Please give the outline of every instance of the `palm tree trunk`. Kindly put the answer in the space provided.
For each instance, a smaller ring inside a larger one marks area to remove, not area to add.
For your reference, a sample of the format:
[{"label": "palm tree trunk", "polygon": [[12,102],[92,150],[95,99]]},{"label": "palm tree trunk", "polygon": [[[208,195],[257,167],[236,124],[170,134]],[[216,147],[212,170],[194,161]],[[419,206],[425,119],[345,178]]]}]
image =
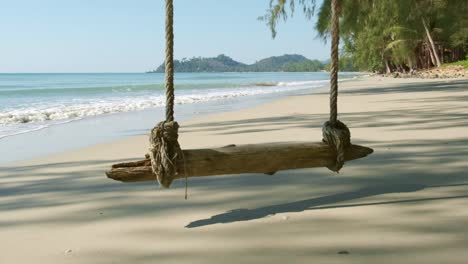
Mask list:
[{"label": "palm tree trunk", "polygon": [[433,66],[436,66],[437,65],[436,60],[434,56],[433,50],[431,49],[430,44],[427,44],[427,51],[429,55],[430,61],[431,62]]},{"label": "palm tree trunk", "polygon": [[426,23],[424,19],[425,18],[422,18],[422,22],[428,39],[430,43],[432,49],[432,53],[435,59],[436,65],[438,67],[442,66],[434,43],[431,35],[429,31]]},{"label": "palm tree trunk", "polygon": [[385,59],[386,72],[387,74],[391,73],[391,70],[387,59]]},{"label": "palm tree trunk", "polygon": [[440,53],[440,59],[442,65],[444,62],[444,47],[441,45],[440,44],[438,49]]}]

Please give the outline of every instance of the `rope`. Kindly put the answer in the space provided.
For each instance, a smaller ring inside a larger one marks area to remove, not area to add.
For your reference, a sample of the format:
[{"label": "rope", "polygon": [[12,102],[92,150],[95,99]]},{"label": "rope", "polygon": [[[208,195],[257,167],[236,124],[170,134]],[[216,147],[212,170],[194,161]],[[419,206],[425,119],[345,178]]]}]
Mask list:
[{"label": "rope", "polygon": [[327,167],[331,170],[337,172],[343,167],[344,163],[345,150],[350,144],[350,131],[346,125],[338,120],[338,111],[337,107],[338,95],[338,81],[339,59],[339,55],[338,51],[339,45],[339,16],[340,8],[337,0],[332,0],[331,3],[332,14],[331,23],[331,35],[332,39],[331,48],[331,62],[330,85],[330,120],[324,124],[322,129],[323,135],[323,141],[334,148],[336,152],[336,161]]},{"label": "rope", "polygon": [[[165,22],[166,40],[165,77],[166,99],[166,120],[159,123],[152,129],[149,140],[150,144],[149,154],[151,161],[152,170],[161,186],[169,188],[176,175],[179,173],[177,166],[178,161],[182,160],[184,163],[184,170],[186,172],[184,155],[178,142],[178,133],[179,125],[174,119],[174,69],[173,54],[174,50],[173,17],[173,0],[166,0],[166,17]],[[187,173],[185,173],[186,179],[185,199],[187,199]]]},{"label": "rope", "polygon": [[337,120],[338,111],[337,109],[338,87],[338,81],[339,59],[338,51],[339,47],[339,26],[338,5],[337,0],[332,0],[332,10],[331,33],[332,37],[331,50],[331,60],[330,83],[330,123],[335,124]]},{"label": "rope", "polygon": [[166,40],[166,47],[165,54],[166,52],[165,65],[165,77],[166,99],[166,121],[174,121],[174,73],[173,50],[174,43],[173,24],[173,0],[166,0],[166,24],[165,28],[166,34],[165,36]]}]

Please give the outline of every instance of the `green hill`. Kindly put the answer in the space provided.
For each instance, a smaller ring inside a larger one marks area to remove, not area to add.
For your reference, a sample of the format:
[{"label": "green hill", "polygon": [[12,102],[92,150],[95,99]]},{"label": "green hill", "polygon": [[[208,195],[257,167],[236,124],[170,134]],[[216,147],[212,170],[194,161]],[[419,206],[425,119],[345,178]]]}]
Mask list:
[{"label": "green hill", "polygon": [[[236,61],[229,57],[223,54],[219,55],[220,56],[209,58],[195,57],[190,59],[174,60],[174,66],[175,72],[273,72],[286,71],[290,72],[303,71],[319,71],[324,69],[324,64],[317,60],[310,60],[301,55],[293,54],[291,55],[275,56],[263,59],[253,64],[249,65]],[[165,66],[163,62],[156,70],[149,72],[164,72]]]}]

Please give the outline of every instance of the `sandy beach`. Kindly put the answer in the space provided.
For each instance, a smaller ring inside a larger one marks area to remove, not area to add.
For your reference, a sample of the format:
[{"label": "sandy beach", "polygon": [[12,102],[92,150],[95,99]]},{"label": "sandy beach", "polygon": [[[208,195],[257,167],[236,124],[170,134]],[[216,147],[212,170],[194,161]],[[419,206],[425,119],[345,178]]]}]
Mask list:
[{"label": "sandy beach", "polygon": [[[189,200],[184,200],[184,181],[176,181],[171,189],[161,189],[156,182],[125,184],[107,179],[103,172],[113,163],[142,158],[148,149],[147,136],[142,135],[31,160],[2,165],[0,171],[0,263],[205,263],[394,263],[468,263],[468,79],[398,79],[378,77],[340,83],[341,94],[339,100],[340,119],[350,127],[353,143],[374,148],[374,153],[369,157],[347,163],[339,175],[324,168],[283,171],[271,176],[258,174],[196,178],[189,179]],[[215,114],[181,123],[180,142],[184,149],[218,147],[233,144],[296,141],[321,141],[321,124],[328,119],[328,93],[320,93],[288,97],[255,107],[232,112]]]}]

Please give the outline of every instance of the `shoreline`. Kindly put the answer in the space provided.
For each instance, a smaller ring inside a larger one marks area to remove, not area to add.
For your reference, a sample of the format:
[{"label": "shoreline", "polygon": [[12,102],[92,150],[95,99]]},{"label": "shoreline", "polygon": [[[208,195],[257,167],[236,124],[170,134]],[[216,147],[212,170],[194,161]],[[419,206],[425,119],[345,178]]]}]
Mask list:
[{"label": "shoreline", "polygon": [[[170,190],[159,188],[155,182],[125,184],[107,179],[104,173],[113,163],[142,158],[148,148],[147,137],[142,135],[6,165],[0,165],[0,243],[4,250],[0,262],[24,264],[40,260],[45,263],[175,263],[308,263],[312,262],[323,263],[464,263],[468,257],[468,213],[466,206],[468,195],[468,162],[465,158],[468,154],[468,79],[429,80],[425,79],[396,79],[376,76],[340,84],[339,118],[350,127],[353,143],[373,148],[375,153],[365,158],[346,163],[339,175],[322,168],[281,171],[274,175],[252,174],[191,178],[188,183],[189,199],[184,201],[184,180],[176,180]],[[180,143],[184,149],[218,147],[230,144],[251,144],[293,141],[321,141],[321,124],[328,119],[328,91],[284,97],[255,107],[209,115],[181,122]],[[344,256],[341,251],[351,253]]]},{"label": "shoreline", "polygon": [[[36,159],[45,158],[52,155],[58,155],[72,151],[78,151],[82,149],[96,145],[110,144],[122,140],[147,134],[150,130],[153,123],[157,123],[159,119],[152,120],[152,117],[159,118],[163,118],[164,107],[159,107],[127,112],[112,113],[105,115],[87,117],[74,120],[69,120],[44,127],[0,138],[0,154],[2,154],[1,150],[15,153],[15,146],[20,145],[26,141],[36,144],[32,149],[51,149],[50,151],[42,152],[19,159],[9,160],[0,159],[0,167]],[[307,94],[318,94],[328,91],[329,84],[327,83],[312,87],[280,92],[262,94],[251,96],[241,96],[228,99],[178,105],[178,112],[187,115],[186,117],[178,118],[180,124],[212,115],[219,107],[221,105],[228,104],[232,109],[220,109],[220,113],[226,113],[253,108],[292,96]],[[78,143],[69,137],[67,138],[68,131],[77,129],[85,133],[79,136],[87,136],[84,127],[95,126],[102,128],[112,126],[112,124],[123,119],[126,122],[131,124],[133,129],[137,133],[124,134],[108,131],[108,137],[103,133],[98,139],[87,137],[87,142]],[[345,78],[339,81],[339,83],[344,83],[357,81],[362,79],[369,78],[368,74],[363,73],[352,78]],[[50,136],[50,134],[55,135],[55,139],[58,138],[61,144],[51,142],[39,142]],[[103,120],[106,125],[99,125]]]},{"label": "shoreline", "polygon": [[[329,84],[322,85],[324,86],[298,90],[291,92],[285,92],[278,94],[267,94],[263,99],[258,102],[252,102],[242,105],[233,105],[235,109],[229,110],[225,109],[219,113],[211,113],[208,111],[200,115],[193,113],[187,118],[179,118],[182,132],[185,124],[189,125],[208,120],[212,117],[221,118],[225,115],[236,115],[237,112],[248,111],[255,111],[256,108],[279,102],[298,95],[311,95],[328,94]],[[79,146],[72,148],[51,152],[44,155],[39,154],[32,157],[4,162],[0,162],[0,168],[3,166],[9,166],[13,164],[21,164],[63,155],[71,152],[97,148],[104,146],[116,144],[120,142],[132,141],[146,137],[152,127],[145,130],[139,129],[137,134],[129,135],[122,135],[90,144]],[[378,84],[381,82],[385,82],[384,86],[389,86],[397,84],[402,84],[431,82],[450,82],[464,79],[457,78],[439,79],[410,78],[398,79],[388,76],[365,74],[361,77],[342,80],[339,81],[340,85],[340,93],[345,89],[353,88]],[[121,117],[126,115],[130,116],[141,115],[146,119],[146,124],[151,123],[157,123],[158,121],[148,120],[149,115],[162,116],[163,108],[155,108],[130,112],[114,113],[103,116],[98,116],[70,121],[31,131],[32,133],[57,127],[60,128],[76,122],[93,123],[100,122],[101,118],[107,119],[111,118],[112,122]],[[203,102],[192,105],[181,105],[191,108],[195,108],[199,104],[211,104],[216,105],[223,102],[217,101],[212,102]],[[251,95],[247,99],[256,100]],[[31,132],[27,132],[18,135],[26,134]],[[243,100],[243,97],[238,98]],[[137,120],[142,120],[142,117]],[[16,145],[16,142],[11,143]],[[365,82],[360,84],[363,80]]]},{"label": "shoreline", "polygon": [[[120,112],[85,117],[72,120],[57,120],[53,123],[36,128],[0,138],[0,164],[4,164],[72,150],[126,138],[133,135],[144,134],[163,117],[164,107],[154,107],[134,111]],[[177,104],[176,114],[181,123],[195,118],[217,112],[227,112],[255,106],[286,96],[303,93],[310,90],[314,92],[326,88],[325,80],[307,81],[312,87],[294,87],[290,90],[273,91],[254,95],[242,95],[212,100],[189,103]],[[27,153],[16,147],[22,145],[24,141],[33,144]],[[67,135],[81,131],[79,138],[73,138]],[[92,132],[88,131],[89,126],[94,128]],[[294,83],[285,83],[288,87]],[[7,157],[7,153],[14,154]],[[36,152],[31,154],[31,149]]]},{"label": "shoreline", "polygon": [[[29,74],[31,84],[22,86],[22,79],[14,79],[12,84],[0,90],[1,94],[12,98],[2,103],[0,110],[0,138],[9,137],[19,133],[25,133],[45,127],[96,117],[101,117],[106,115],[142,111],[160,108],[164,106],[163,94],[164,86],[162,78],[146,78],[141,74],[133,74],[129,77],[115,76],[121,80],[114,81],[111,77],[115,74],[90,74],[91,81],[81,83],[69,76],[59,77],[50,73],[52,80],[48,84],[45,78]],[[182,75],[176,91],[177,97],[175,102],[179,105],[198,103],[208,103],[233,98],[249,96],[260,96],[275,93],[286,93],[296,90],[321,86],[326,82],[327,76],[319,73],[291,73],[279,76],[268,73],[258,73],[254,76],[237,75],[233,76],[214,76],[201,73],[201,75]],[[32,97],[19,98],[16,106],[10,102],[16,99],[15,94],[22,95],[33,93]],[[342,73],[342,78],[358,76],[358,73]],[[71,102],[65,98],[71,95],[75,96],[77,101]],[[24,102],[33,103],[34,107],[27,107]],[[86,96],[89,92],[98,94],[87,98]],[[51,97],[44,97],[44,93],[52,93]],[[56,103],[47,104],[51,100]]]}]

